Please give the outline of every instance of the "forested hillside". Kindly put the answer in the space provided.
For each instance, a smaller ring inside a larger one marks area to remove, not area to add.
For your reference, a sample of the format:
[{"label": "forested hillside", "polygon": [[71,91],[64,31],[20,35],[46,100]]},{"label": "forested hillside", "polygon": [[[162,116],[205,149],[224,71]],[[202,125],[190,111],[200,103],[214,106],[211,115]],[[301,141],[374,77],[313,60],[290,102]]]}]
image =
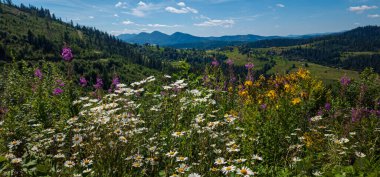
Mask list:
[{"label": "forested hillside", "polygon": [[291,60],[307,61],[329,66],[342,67],[348,69],[362,70],[366,67],[373,67],[376,72],[380,72],[380,27],[376,26],[368,26],[364,27],[361,27],[345,32],[307,39],[277,39],[260,41],[241,46],[241,51],[249,51],[249,48],[276,48],[279,54]]},{"label": "forested hillside", "polygon": [[[50,61],[54,62],[62,68],[60,49],[65,45],[71,48],[74,55],[74,71],[79,75],[90,75],[93,81],[99,74],[103,77],[108,77],[104,83],[110,83],[112,75],[120,73],[127,68],[129,72],[123,72],[122,79],[128,81],[140,79],[150,73],[160,71],[168,73],[176,72],[184,69],[172,63],[178,61],[188,61],[191,65],[185,70],[199,71],[202,69],[205,62],[209,62],[214,56],[206,55],[205,51],[199,50],[180,50],[147,45],[135,45],[129,44],[118,39],[114,36],[91,27],[82,26],[71,22],[67,23],[53,14],[47,9],[23,5],[17,6],[9,2],[0,2],[0,66],[10,62],[14,59],[17,61],[23,60],[32,63]],[[223,56],[215,56],[222,60]]]}]

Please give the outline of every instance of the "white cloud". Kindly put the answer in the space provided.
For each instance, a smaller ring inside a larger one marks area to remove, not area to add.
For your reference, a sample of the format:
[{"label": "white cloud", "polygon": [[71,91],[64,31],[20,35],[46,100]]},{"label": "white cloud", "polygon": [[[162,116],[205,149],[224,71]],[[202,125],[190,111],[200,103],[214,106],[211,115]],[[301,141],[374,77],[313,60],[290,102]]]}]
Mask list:
[{"label": "white cloud", "polygon": [[159,7],[155,5],[150,3],[148,4],[142,1],[140,1],[137,5],[137,7],[132,9],[133,10],[129,13],[131,14],[138,17],[142,17],[146,16],[146,12],[148,12],[152,10],[158,9]]},{"label": "white cloud", "polygon": [[201,23],[195,24],[194,24],[195,26],[206,27],[213,27],[217,26],[226,27],[232,27],[235,23],[235,21],[230,19],[228,20],[224,20],[212,19],[208,19],[208,20]]},{"label": "white cloud", "polygon": [[115,17],[119,17],[119,15],[117,14],[112,15]]},{"label": "white cloud", "polygon": [[170,28],[179,27],[182,25],[172,25],[158,24],[149,24],[146,26],[151,27],[157,27]]},{"label": "white cloud", "polygon": [[195,13],[195,14],[199,12],[195,9],[188,7],[186,7],[186,9],[193,13]]},{"label": "white cloud", "polygon": [[122,24],[127,25],[134,24],[134,22],[127,20],[125,21],[123,21]]},{"label": "white cloud", "polygon": [[94,16],[89,16],[88,18],[92,19],[96,18]]},{"label": "white cloud", "polygon": [[283,4],[276,4],[277,7],[284,8],[286,6]]},{"label": "white cloud", "polygon": [[378,14],[369,14],[368,17],[371,18],[380,18],[380,15]]},{"label": "white cloud", "polygon": [[186,7],[186,4],[184,2],[180,2],[178,3],[177,4],[177,5],[182,7]]},{"label": "white cloud", "polygon": [[140,1],[139,0],[138,6],[142,8],[144,8],[148,7],[148,4],[144,3],[146,2]]},{"label": "white cloud", "polygon": [[115,4],[115,7],[118,8],[127,8],[127,3],[125,2],[117,2],[119,3]]},{"label": "white cloud", "polygon": [[165,8],[165,10],[171,13],[181,14],[192,13],[197,14],[198,12],[199,11],[195,9],[187,6],[186,5],[184,2],[180,2],[176,4],[181,7],[179,8],[177,8],[169,6]]},{"label": "white cloud", "polygon": [[357,6],[349,7],[349,11],[354,12],[360,13],[366,10],[376,9],[379,7],[375,6],[371,6],[363,5],[361,6]]},{"label": "white cloud", "polygon": [[172,7],[166,7],[165,10],[171,13],[182,14],[190,13],[194,13],[195,14],[199,12],[195,9],[188,7],[184,7],[179,9]]}]

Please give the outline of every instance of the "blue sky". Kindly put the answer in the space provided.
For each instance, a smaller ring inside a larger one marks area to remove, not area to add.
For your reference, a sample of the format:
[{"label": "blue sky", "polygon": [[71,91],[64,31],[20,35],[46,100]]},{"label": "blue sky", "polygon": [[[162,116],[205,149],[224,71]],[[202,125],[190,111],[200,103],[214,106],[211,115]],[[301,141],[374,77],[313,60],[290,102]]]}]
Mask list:
[{"label": "blue sky", "polygon": [[157,30],[169,34],[179,31],[199,36],[215,36],[241,34],[274,35],[305,34],[342,31],[354,28],[358,26],[373,25],[380,25],[380,0],[181,0],[61,0],[12,0],[16,4],[24,3],[26,5],[31,4],[38,7],[42,6],[49,9],[59,17],[66,21],[72,20],[80,25],[93,26],[101,30],[117,35],[123,33],[128,33],[151,32]]}]

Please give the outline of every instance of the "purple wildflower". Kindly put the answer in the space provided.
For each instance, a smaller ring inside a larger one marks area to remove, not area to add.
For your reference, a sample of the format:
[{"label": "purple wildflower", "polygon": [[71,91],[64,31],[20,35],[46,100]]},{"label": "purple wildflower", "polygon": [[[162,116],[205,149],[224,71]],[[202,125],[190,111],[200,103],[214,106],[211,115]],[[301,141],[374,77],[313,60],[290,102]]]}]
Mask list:
[{"label": "purple wildflower", "polygon": [[58,79],[57,81],[56,79],[56,83],[61,87],[65,86],[64,82],[62,80]]},{"label": "purple wildflower", "polygon": [[95,89],[100,89],[103,85],[103,80],[101,78],[97,77],[96,80],[96,84],[94,86]]},{"label": "purple wildflower", "polygon": [[325,103],[325,107],[324,105],[325,110],[329,111],[331,108],[331,104],[329,103]]},{"label": "purple wildflower", "polygon": [[82,76],[82,78],[81,76],[79,81],[81,86],[83,87],[87,86],[87,82],[88,83],[85,77]]},{"label": "purple wildflower", "polygon": [[229,59],[226,61],[227,65],[232,66],[234,64],[233,61],[234,60]]},{"label": "purple wildflower", "polygon": [[34,73],[34,76],[39,78],[41,80],[43,75],[42,74],[41,70],[38,68],[37,68]]},{"label": "purple wildflower", "polygon": [[53,91],[53,95],[58,95],[64,92],[63,91],[61,88],[55,88]]},{"label": "purple wildflower", "polygon": [[219,66],[219,62],[215,59],[214,59],[211,64],[211,65],[215,67]]},{"label": "purple wildflower", "polygon": [[118,76],[115,76],[112,81],[112,83],[116,88],[119,83],[120,85],[120,80]]},{"label": "purple wildflower", "polygon": [[351,80],[349,77],[345,76],[343,76],[340,81],[341,83],[341,85],[346,86],[348,86],[350,84]]},{"label": "purple wildflower", "polygon": [[261,104],[260,108],[264,110],[268,107],[267,106],[266,104]]},{"label": "purple wildflower", "polygon": [[69,62],[73,59],[73,55],[71,49],[67,47],[64,47],[62,51],[62,54],[61,55],[64,60]]},{"label": "purple wildflower", "polygon": [[254,68],[254,64],[252,63],[248,63],[244,65],[246,66],[245,67],[249,70]]}]

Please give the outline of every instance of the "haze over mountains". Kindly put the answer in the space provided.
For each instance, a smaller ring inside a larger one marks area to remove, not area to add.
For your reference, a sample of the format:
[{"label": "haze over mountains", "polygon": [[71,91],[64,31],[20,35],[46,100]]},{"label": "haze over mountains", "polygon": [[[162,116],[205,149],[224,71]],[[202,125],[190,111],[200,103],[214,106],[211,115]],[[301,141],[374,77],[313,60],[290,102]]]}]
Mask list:
[{"label": "haze over mountains", "polygon": [[[288,38],[292,39],[307,38],[324,35],[329,33],[302,35],[277,36],[263,36],[250,34],[244,35],[235,35],[216,37],[200,37],[180,32],[176,32],[170,35],[157,31],[150,33],[144,32],[137,34],[123,34],[116,36],[120,39],[124,41],[129,43],[144,44],[148,43],[153,44],[164,46],[168,46],[178,48],[208,48],[221,47],[231,45],[238,45],[243,43],[252,42],[263,40],[277,39],[282,38]],[[207,46],[203,45],[207,43]]]}]

